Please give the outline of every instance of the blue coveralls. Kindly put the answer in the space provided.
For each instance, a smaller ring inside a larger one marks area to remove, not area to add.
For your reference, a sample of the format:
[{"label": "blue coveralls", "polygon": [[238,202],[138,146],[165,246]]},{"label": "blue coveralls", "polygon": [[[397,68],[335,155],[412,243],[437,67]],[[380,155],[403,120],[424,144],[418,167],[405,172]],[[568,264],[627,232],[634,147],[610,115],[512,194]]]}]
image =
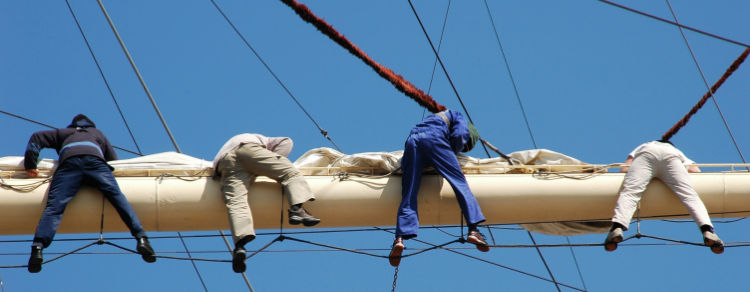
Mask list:
[{"label": "blue coveralls", "polygon": [[55,148],[60,156],[60,164],[54,174],[50,184],[46,206],[36,230],[32,246],[48,247],[51,243],[62,219],[66,206],[77,193],[82,184],[91,186],[101,191],[114,207],[134,237],[138,238],[147,236],[137,215],[120,189],[109,166],[105,161],[117,160],[118,158],[112,146],[104,134],[85,116],[79,114],[67,128],[37,132],[32,135],[26,149],[24,164],[27,170],[36,169],[38,161],[39,151],[44,148]]},{"label": "blue coveralls", "polygon": [[402,182],[402,201],[398,211],[396,235],[407,239],[417,236],[419,224],[418,217],[417,195],[419,190],[424,167],[432,166],[446,179],[453,189],[464,216],[468,224],[475,224],[486,221],[460,167],[456,154],[464,149],[464,145],[470,138],[466,120],[458,111],[448,110],[443,112],[448,118],[451,125],[449,129],[443,118],[437,115],[431,115],[427,117],[413,128],[405,144],[405,148],[401,163],[403,173]]}]

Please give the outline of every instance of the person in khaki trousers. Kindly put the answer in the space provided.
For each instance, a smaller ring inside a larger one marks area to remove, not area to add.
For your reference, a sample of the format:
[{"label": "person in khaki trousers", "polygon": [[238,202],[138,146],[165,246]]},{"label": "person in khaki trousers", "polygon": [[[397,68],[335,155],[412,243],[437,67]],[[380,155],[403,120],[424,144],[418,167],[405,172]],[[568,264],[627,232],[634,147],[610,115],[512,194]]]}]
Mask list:
[{"label": "person in khaki trousers", "polygon": [[683,204],[702,232],[705,245],[709,246],[714,253],[721,254],[724,250],[724,244],[715,233],[707,210],[697,193],[693,188],[689,173],[701,172],[699,168],[669,141],[658,140],[642,144],[630,153],[624,164],[631,167],[622,167],[621,172],[627,172],[614,212],[613,225],[604,243],[606,251],[613,251],[617,249],[618,243],[623,241],[623,231],[626,231],[641,198],[643,192],[653,178],[658,178],[674,192]]},{"label": "person in khaki trousers", "polygon": [[230,226],[235,245],[232,264],[234,272],[241,273],[246,270],[244,245],[255,239],[252,215],[248,202],[248,188],[258,175],[263,175],[275,180],[281,184],[283,192],[287,197],[290,207],[288,211],[289,223],[295,225],[302,224],[308,227],[318,224],[321,220],[313,216],[302,207],[303,203],[315,199],[305,179],[286,156],[291,152],[293,144],[291,139],[287,137],[268,137],[258,134],[240,134],[227,141],[214,159],[215,180],[221,180],[221,188],[228,211]]}]

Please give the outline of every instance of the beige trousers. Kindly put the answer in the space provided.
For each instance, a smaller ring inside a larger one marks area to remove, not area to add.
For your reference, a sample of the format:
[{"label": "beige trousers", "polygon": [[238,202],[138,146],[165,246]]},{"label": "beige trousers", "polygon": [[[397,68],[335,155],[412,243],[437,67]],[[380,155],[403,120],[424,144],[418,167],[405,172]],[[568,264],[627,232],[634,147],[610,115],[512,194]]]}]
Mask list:
[{"label": "beige trousers", "polygon": [[658,178],[662,181],[676,194],[698,226],[707,225],[712,226],[709,215],[701,199],[693,188],[691,179],[685,167],[679,158],[675,147],[665,143],[661,145],[652,145],[645,147],[640,151],[636,153],[630,168],[625,177],[622,189],[615,208],[615,213],[612,221],[622,224],[626,229],[648,184],[654,178]]},{"label": "beige trousers", "polygon": [[228,211],[230,226],[233,237],[235,243],[246,236],[255,234],[252,215],[248,202],[248,188],[258,175],[263,175],[275,180],[281,184],[283,193],[287,198],[290,205],[300,204],[314,199],[314,196],[305,179],[286,157],[266,149],[263,145],[252,143],[240,145],[226,154],[219,164],[219,169],[221,173],[221,187]]}]

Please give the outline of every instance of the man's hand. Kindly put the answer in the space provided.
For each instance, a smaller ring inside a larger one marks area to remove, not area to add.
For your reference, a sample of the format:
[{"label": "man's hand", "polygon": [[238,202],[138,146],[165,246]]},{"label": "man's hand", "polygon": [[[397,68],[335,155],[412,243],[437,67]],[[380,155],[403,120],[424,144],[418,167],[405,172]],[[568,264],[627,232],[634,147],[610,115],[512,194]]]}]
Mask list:
[{"label": "man's hand", "polygon": [[38,177],[39,173],[38,169],[28,169],[30,170],[26,170],[27,177],[34,178]]}]

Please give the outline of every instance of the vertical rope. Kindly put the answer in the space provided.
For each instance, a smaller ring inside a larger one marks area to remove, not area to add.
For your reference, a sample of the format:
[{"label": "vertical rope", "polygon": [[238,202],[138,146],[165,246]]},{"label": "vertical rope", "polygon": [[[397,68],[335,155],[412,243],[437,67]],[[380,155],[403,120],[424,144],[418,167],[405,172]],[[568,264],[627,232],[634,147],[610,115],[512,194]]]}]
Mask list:
[{"label": "vertical rope", "polygon": [[360,59],[382,77],[392,83],[395,87],[398,90],[414,100],[420,105],[435,113],[445,110],[446,108],[438,103],[429,95],[425,93],[414,85],[390,69],[373,60],[364,52],[336,30],[324,20],[315,15],[308,7],[293,0],[280,0],[285,4],[294,10],[304,21],[309,23],[316,27],[319,31]]},{"label": "vertical rope", "polygon": [[[452,0],[449,0],[445,15],[440,37],[438,46],[437,50],[439,54],[441,47],[445,29],[446,26]],[[433,68],[430,81],[428,88],[427,94],[429,95],[431,92],[431,88],[433,84],[436,68],[438,61],[436,57],[433,66]],[[427,110],[426,108],[423,110],[422,121],[424,118]]]},{"label": "vertical rope", "polygon": [[527,232],[541,259],[550,276],[552,281],[555,285],[558,291],[558,292],[562,292],[559,285],[555,279],[553,274],[542,254],[541,251],[537,245],[530,231],[527,231]]}]

